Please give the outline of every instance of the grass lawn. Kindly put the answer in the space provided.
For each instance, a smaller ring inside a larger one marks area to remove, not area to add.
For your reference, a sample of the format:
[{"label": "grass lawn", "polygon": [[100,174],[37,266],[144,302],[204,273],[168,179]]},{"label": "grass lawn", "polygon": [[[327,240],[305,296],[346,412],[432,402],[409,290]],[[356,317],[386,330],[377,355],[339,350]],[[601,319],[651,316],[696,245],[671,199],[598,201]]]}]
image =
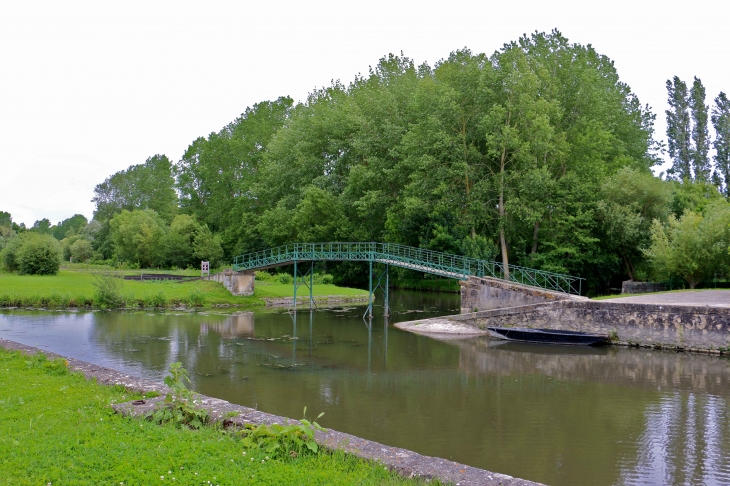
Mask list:
[{"label": "grass lawn", "polygon": [[0,485],[121,485],[179,484],[184,485],[299,484],[304,485],[333,484],[364,485],[423,484],[419,481],[403,479],[380,466],[340,453],[308,454],[293,458],[267,460],[264,453],[254,450],[245,451],[238,437],[214,427],[205,427],[199,430],[156,425],[149,421],[123,417],[114,413],[109,405],[138,398],[121,388],[99,385],[78,374],[69,374],[63,360],[47,361],[43,355],[30,356],[0,348]]},{"label": "grass lawn", "polygon": [[[56,276],[22,275],[7,273],[0,273],[0,306],[49,306],[53,307],[94,306],[98,275],[105,270],[85,265],[71,265],[63,267]],[[206,306],[218,304],[231,304],[254,308],[264,306],[261,298],[274,297],[292,297],[294,285],[268,281],[256,282],[254,295],[246,297],[234,296],[220,283],[208,281],[175,282],[171,281],[123,281],[121,292],[128,306],[154,307],[196,303]],[[366,295],[367,291],[322,284],[314,284],[314,296],[337,295],[355,296]],[[146,269],[131,272],[127,271],[117,273],[149,273]],[[303,294],[309,290],[305,288],[298,291]]]}]

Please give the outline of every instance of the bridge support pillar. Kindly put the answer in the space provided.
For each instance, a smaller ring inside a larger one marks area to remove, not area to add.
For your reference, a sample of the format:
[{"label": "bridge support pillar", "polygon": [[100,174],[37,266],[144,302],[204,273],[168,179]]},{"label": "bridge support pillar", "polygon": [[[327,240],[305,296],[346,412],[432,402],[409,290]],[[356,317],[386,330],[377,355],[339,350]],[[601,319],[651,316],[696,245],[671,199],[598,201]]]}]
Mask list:
[{"label": "bridge support pillar", "polygon": [[377,281],[374,288],[373,285],[373,261],[369,261],[369,293],[368,306],[364,315],[364,317],[371,318],[373,317],[373,299],[375,291],[379,288],[383,291],[384,297],[384,316],[390,316],[389,299],[389,265],[385,264],[385,269],[382,274],[376,275]]},{"label": "bridge support pillar", "polygon": [[296,260],[294,260],[294,284],[293,305],[294,311],[296,311],[297,305],[297,290],[299,286],[303,285],[309,288],[309,307],[311,311],[315,306],[313,298],[313,283],[314,265],[314,261],[309,262],[311,263],[309,270],[303,273],[299,270],[298,265]]}]

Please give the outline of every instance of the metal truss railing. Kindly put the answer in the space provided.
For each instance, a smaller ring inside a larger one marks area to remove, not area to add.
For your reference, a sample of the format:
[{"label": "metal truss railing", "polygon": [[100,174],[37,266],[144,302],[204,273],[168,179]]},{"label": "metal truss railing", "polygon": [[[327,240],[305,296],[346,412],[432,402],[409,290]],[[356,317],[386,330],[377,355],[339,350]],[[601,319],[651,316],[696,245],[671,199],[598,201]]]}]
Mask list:
[{"label": "metal truss railing", "polygon": [[583,278],[512,265],[508,265],[508,273],[501,262],[480,260],[462,256],[391,243],[359,242],[328,242],[326,243],[294,243],[234,257],[233,269],[239,271],[269,268],[297,262],[326,260],[331,261],[360,261],[377,262],[456,279],[465,279],[471,276],[505,279],[508,274],[508,280],[514,283],[571,294],[581,295]]}]

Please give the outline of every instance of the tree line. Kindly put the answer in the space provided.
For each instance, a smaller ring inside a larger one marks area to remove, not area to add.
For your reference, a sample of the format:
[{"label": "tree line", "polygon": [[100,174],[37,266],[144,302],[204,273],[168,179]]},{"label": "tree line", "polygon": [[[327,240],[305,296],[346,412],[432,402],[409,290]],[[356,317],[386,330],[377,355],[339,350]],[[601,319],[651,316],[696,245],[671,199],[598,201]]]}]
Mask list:
[{"label": "tree line", "polygon": [[[389,55],[348,84],[337,81],[313,92],[300,104],[287,97],[255,104],[219,131],[194,140],[177,163],[160,154],[111,176],[94,188],[94,231],[88,231],[94,260],[121,261],[143,265],[193,265],[200,257],[225,261],[238,254],[295,241],[387,241],[585,277],[591,292],[604,293],[624,279],[687,277],[672,254],[695,258],[679,247],[684,225],[690,225],[717,249],[710,257],[714,271],[727,271],[727,227],[721,227],[727,202],[730,107],[722,92],[709,112],[700,80],[689,89],[677,78],[668,82],[668,152],[674,162],[666,177],[655,177],[650,170],[661,162],[662,146],[655,140],[654,115],[619,78],[612,61],[591,47],[569,42],[559,31],[524,36],[489,55],[459,49],[434,65],[417,65],[405,55]],[[359,266],[343,263],[329,270],[339,282],[359,283],[365,274]],[[714,139],[708,134],[708,117],[716,131]],[[708,278],[707,270],[687,282]],[[708,158],[714,146],[714,165]]]}]

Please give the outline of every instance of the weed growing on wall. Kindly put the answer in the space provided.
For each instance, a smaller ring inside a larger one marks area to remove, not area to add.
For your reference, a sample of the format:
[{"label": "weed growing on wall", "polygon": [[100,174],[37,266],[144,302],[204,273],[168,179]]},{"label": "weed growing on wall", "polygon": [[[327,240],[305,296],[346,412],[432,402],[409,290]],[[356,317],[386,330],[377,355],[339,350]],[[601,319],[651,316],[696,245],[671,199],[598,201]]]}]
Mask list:
[{"label": "weed growing on wall", "polygon": [[164,382],[172,390],[158,408],[146,417],[157,424],[172,423],[179,426],[186,426],[197,430],[211,421],[207,411],[196,406],[194,392],[188,389],[186,384],[190,383],[189,375],[180,362],[169,364],[170,375],[166,376]]},{"label": "weed growing on wall", "polygon": [[253,449],[260,449],[272,457],[288,456],[293,458],[306,453],[319,453],[319,446],[314,440],[314,434],[316,430],[325,431],[316,421],[325,414],[321,412],[313,422],[306,419],[306,406],[303,413],[304,417],[299,424],[282,425],[278,424],[261,424],[257,426],[248,425],[242,430],[244,448]]}]

